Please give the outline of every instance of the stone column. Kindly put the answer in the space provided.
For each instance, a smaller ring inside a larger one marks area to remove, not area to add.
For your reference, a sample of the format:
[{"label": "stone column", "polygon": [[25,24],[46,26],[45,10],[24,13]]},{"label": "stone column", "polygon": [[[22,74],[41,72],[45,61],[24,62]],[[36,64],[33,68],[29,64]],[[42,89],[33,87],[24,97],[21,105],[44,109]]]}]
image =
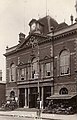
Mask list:
[{"label": "stone column", "polygon": [[28,109],[29,107],[29,102],[30,100],[29,101],[30,97],[29,99],[30,93],[30,88],[28,88]]},{"label": "stone column", "polygon": [[27,106],[27,89],[25,87],[25,109]]},{"label": "stone column", "polygon": [[51,87],[51,95],[53,95],[54,94],[53,87],[52,85]]},{"label": "stone column", "polygon": [[17,93],[18,101],[18,108],[19,106],[19,89],[17,89]]}]

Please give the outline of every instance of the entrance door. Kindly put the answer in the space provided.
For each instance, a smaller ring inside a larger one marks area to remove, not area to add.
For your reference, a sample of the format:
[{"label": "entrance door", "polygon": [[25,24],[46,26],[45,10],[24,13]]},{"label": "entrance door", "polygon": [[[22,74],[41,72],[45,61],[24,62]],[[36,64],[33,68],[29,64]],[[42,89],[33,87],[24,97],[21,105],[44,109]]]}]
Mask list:
[{"label": "entrance door", "polygon": [[37,92],[37,88],[30,88],[30,108],[36,108],[37,106],[37,99],[38,95]]},{"label": "entrance door", "polygon": [[24,107],[25,105],[25,89],[24,88],[20,88],[19,91],[19,107]]},{"label": "entrance door", "polygon": [[51,87],[49,86],[45,86],[44,89],[44,109],[48,104],[48,102],[46,98],[50,96],[51,96]]}]

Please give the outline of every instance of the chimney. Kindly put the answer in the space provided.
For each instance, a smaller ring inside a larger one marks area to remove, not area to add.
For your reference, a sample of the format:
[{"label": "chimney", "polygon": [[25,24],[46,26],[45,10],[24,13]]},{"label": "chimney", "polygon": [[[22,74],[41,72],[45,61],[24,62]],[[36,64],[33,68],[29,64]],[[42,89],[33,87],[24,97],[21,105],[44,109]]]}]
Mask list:
[{"label": "chimney", "polygon": [[19,35],[19,43],[21,43],[25,38],[25,34],[21,33]]},{"label": "chimney", "polygon": [[73,15],[71,15],[70,18],[71,22],[71,26],[73,23]]}]

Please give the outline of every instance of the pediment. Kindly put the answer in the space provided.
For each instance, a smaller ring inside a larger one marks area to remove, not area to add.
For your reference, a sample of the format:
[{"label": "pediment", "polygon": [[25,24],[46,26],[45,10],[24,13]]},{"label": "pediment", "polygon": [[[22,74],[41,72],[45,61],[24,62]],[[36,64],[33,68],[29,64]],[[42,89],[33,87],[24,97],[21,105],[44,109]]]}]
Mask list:
[{"label": "pediment", "polygon": [[35,47],[38,43],[39,45],[40,41],[42,41],[48,38],[45,36],[43,36],[39,34],[31,34],[27,36],[24,40],[25,41],[23,41],[18,45],[17,50],[24,49],[32,47]]},{"label": "pediment", "polygon": [[30,36],[26,37],[26,39],[18,45],[17,50],[26,48],[33,47],[38,44],[38,36],[32,35],[28,35]]}]

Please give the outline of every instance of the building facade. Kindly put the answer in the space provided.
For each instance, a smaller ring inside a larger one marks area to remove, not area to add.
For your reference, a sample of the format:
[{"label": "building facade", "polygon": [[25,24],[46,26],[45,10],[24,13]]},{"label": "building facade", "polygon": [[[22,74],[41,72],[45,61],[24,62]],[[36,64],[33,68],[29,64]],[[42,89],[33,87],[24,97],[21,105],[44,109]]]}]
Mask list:
[{"label": "building facade", "polygon": [[0,70],[0,81],[2,81],[2,70]]},{"label": "building facade", "polygon": [[0,108],[5,101],[5,93],[6,95],[5,91],[6,93],[5,87],[6,89],[6,83],[2,81],[2,70],[0,70]]},{"label": "building facade", "polygon": [[72,25],[67,25],[65,22],[60,24],[55,20],[49,16],[44,17],[38,20],[34,19],[32,19],[29,24],[30,28],[29,36],[25,37],[25,34],[21,33],[19,35],[19,44],[11,48],[7,48],[6,51],[5,55],[6,59],[6,99],[11,98],[13,97],[18,98],[19,106],[19,107],[23,107],[36,108],[37,106],[37,99],[39,95],[39,99],[43,102],[43,107],[44,109],[47,104],[47,100],[46,99],[51,96],[51,99],[55,98],[60,95],[67,95],[67,99],[70,95],[70,99],[77,94],[77,44],[77,22],[70,24]]}]

